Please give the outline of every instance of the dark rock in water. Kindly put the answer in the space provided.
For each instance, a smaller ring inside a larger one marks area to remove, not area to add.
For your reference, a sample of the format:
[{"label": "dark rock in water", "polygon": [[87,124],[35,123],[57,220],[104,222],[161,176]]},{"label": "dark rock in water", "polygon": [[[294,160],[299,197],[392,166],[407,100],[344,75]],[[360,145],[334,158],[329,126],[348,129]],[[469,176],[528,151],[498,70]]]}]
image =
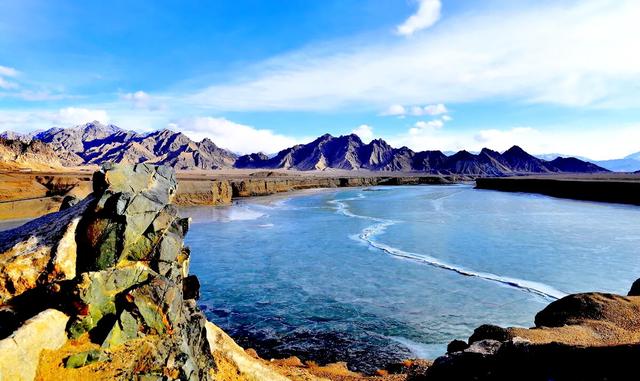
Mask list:
[{"label": "dark rock in water", "polygon": [[503,328],[493,325],[485,324],[475,329],[474,332],[469,339],[469,343],[473,343],[477,341],[489,339],[493,340],[502,341],[506,341],[509,337],[508,332]]},{"label": "dark rock in water", "polygon": [[200,297],[200,283],[198,278],[193,275],[189,275],[183,279],[183,293],[185,299],[191,299],[198,300]]},{"label": "dark rock in water", "polygon": [[640,279],[637,279],[632,285],[630,290],[628,294],[628,296],[640,296]]},{"label": "dark rock in water", "polygon": [[463,351],[469,348],[469,344],[467,342],[460,340],[453,340],[448,344],[447,349],[447,353],[453,353]]}]

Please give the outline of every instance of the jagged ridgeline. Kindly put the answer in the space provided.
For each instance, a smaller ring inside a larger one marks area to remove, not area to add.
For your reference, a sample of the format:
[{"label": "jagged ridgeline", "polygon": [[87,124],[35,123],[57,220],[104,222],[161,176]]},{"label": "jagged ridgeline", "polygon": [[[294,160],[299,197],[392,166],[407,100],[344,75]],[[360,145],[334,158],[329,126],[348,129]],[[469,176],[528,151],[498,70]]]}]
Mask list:
[{"label": "jagged ridgeline", "polygon": [[[182,244],[189,227],[189,219],[181,218],[171,202],[177,186],[174,170],[168,167],[143,164],[133,166],[105,164],[101,171],[94,173],[93,193],[80,202],[63,204],[62,210],[39,218],[13,230],[0,232],[0,380],[145,379],[209,380],[223,377],[221,372],[243,373],[236,364],[239,359],[246,362],[245,354],[224,333],[207,321],[196,305],[199,289],[198,279],[189,273],[189,250]],[[269,372],[255,363],[252,372]]]},{"label": "jagged ridgeline", "polygon": [[[533,156],[516,146],[502,153],[485,148],[478,154],[462,151],[449,156],[439,151],[424,151],[416,152],[406,147],[394,148],[382,139],[377,139],[365,144],[356,134],[337,137],[326,134],[309,143],[296,145],[281,151],[271,157],[261,153],[240,156],[217,146],[208,138],[198,142],[193,141],[183,134],[166,129],[143,134],[125,130],[113,125],[102,125],[96,121],[72,128],[53,128],[45,131],[23,135],[10,132],[0,133],[0,138],[10,139],[0,142],[0,163],[10,161],[27,168],[49,162],[53,166],[77,166],[110,162],[134,164],[139,163],[150,163],[167,165],[180,170],[238,168],[264,169],[323,170],[329,169],[412,172],[449,175],[456,174],[479,176],[501,176],[526,173],[552,173],[563,172],[586,173],[608,172],[602,167],[574,158],[557,158],[549,162]],[[30,147],[36,141],[43,143],[46,147]],[[20,149],[13,142],[17,140],[26,145]],[[6,154],[2,155],[2,145],[8,146]],[[29,155],[35,149],[42,154]]]}]

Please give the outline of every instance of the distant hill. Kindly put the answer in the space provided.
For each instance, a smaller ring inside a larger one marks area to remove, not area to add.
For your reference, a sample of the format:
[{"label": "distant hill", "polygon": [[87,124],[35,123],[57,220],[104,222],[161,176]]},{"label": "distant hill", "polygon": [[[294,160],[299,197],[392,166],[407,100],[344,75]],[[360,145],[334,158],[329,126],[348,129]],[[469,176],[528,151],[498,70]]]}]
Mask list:
[{"label": "distant hill", "polygon": [[25,142],[20,140],[8,139],[0,137],[0,169],[5,170],[22,170],[26,169],[39,170],[43,170],[61,168],[62,164],[58,157],[52,148],[46,144],[39,141],[35,141]]},{"label": "distant hill", "polygon": [[[591,162],[603,168],[616,172],[635,172],[640,170],[640,151],[620,159],[604,160],[598,161],[578,156],[575,157],[584,161]],[[550,161],[558,157],[564,157],[567,155],[557,154],[544,154],[535,156],[539,158]]]},{"label": "distant hill", "polygon": [[51,147],[64,165],[69,166],[77,165],[98,164],[109,161],[119,163],[138,163],[145,162],[168,165],[178,169],[215,169],[232,167],[238,156],[218,147],[209,139],[205,139],[200,142],[194,142],[184,134],[166,129],[144,134],[124,130],[114,125],[104,125],[98,122],[93,122],[71,128],[53,128],[31,135],[20,135],[13,133],[3,133],[8,136],[13,136],[23,141],[40,141]]},{"label": "distant hill", "polygon": [[543,160],[529,154],[517,145],[502,153],[485,148],[478,155],[467,151],[461,151],[448,156],[440,151],[427,151],[415,152],[406,147],[394,148],[382,139],[376,139],[365,145],[356,134],[336,137],[326,134],[309,143],[297,145],[281,151],[273,157],[260,156],[256,154],[240,156],[235,164],[236,168],[316,170],[334,169],[351,170],[394,171],[415,171],[439,174],[460,174],[480,176],[500,176],[529,173],[580,172],[595,173],[608,171],[596,165],[576,158],[559,158],[552,161]]},{"label": "distant hill", "polygon": [[[558,158],[548,161],[532,156],[517,145],[502,153],[485,148],[478,153],[463,151],[447,155],[440,151],[424,151],[416,152],[406,147],[395,148],[382,139],[376,139],[366,144],[355,134],[335,137],[326,133],[308,144],[301,144],[285,149],[270,157],[261,153],[240,156],[217,146],[208,138],[197,143],[182,133],[165,129],[143,134],[96,122],[92,122],[71,128],[54,128],[29,134],[6,132],[0,135],[12,139],[11,152],[24,152],[21,157],[27,157],[29,149],[37,149],[39,162],[49,162],[53,165],[74,166],[98,164],[105,162],[128,163],[149,163],[169,165],[177,169],[213,169],[232,168],[312,170],[355,170],[417,172],[437,174],[459,174],[477,176],[504,176],[531,173],[582,172],[592,173],[608,171],[595,164],[575,158]],[[17,154],[7,154],[4,156],[16,162]]]},{"label": "distant hill", "polygon": [[640,152],[636,152],[621,159],[607,160],[594,162],[597,164],[608,169],[618,172],[633,172],[640,171]]}]

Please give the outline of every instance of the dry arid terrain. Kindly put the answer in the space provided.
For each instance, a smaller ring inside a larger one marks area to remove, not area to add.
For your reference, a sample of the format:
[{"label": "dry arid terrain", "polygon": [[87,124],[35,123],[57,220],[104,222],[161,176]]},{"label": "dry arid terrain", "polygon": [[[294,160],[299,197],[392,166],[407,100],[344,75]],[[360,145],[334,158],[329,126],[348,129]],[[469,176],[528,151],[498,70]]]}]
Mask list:
[{"label": "dry arid terrain", "polygon": [[[423,173],[409,173],[335,170],[318,171],[272,170],[226,169],[222,170],[199,170],[177,171],[179,183],[175,202],[182,206],[205,205],[220,205],[229,204],[234,197],[258,196],[303,189],[355,186],[452,183],[471,179],[463,176],[449,176],[427,175]],[[98,167],[89,166],[83,167],[52,169],[37,171],[22,170],[0,171],[0,220],[20,220],[37,217],[58,210],[67,196],[81,199],[92,191],[92,174]]]}]

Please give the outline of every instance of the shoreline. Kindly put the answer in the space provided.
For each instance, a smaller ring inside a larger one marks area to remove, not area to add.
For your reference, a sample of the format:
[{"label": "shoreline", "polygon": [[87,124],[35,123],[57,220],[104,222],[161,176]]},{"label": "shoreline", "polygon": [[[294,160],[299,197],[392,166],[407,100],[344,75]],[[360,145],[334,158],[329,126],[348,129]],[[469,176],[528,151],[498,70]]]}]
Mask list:
[{"label": "shoreline", "polygon": [[[466,177],[454,176],[427,175],[419,173],[381,173],[362,171],[301,172],[297,171],[257,171],[236,170],[219,172],[205,171],[184,171],[176,173],[179,183],[174,202],[179,207],[228,205],[237,199],[278,194],[307,189],[328,189],[365,186],[390,185],[453,184],[468,180]],[[58,210],[66,196],[82,199],[92,192],[92,181],[90,171],[55,171],[40,172],[0,171],[0,221],[35,218]]]}]

